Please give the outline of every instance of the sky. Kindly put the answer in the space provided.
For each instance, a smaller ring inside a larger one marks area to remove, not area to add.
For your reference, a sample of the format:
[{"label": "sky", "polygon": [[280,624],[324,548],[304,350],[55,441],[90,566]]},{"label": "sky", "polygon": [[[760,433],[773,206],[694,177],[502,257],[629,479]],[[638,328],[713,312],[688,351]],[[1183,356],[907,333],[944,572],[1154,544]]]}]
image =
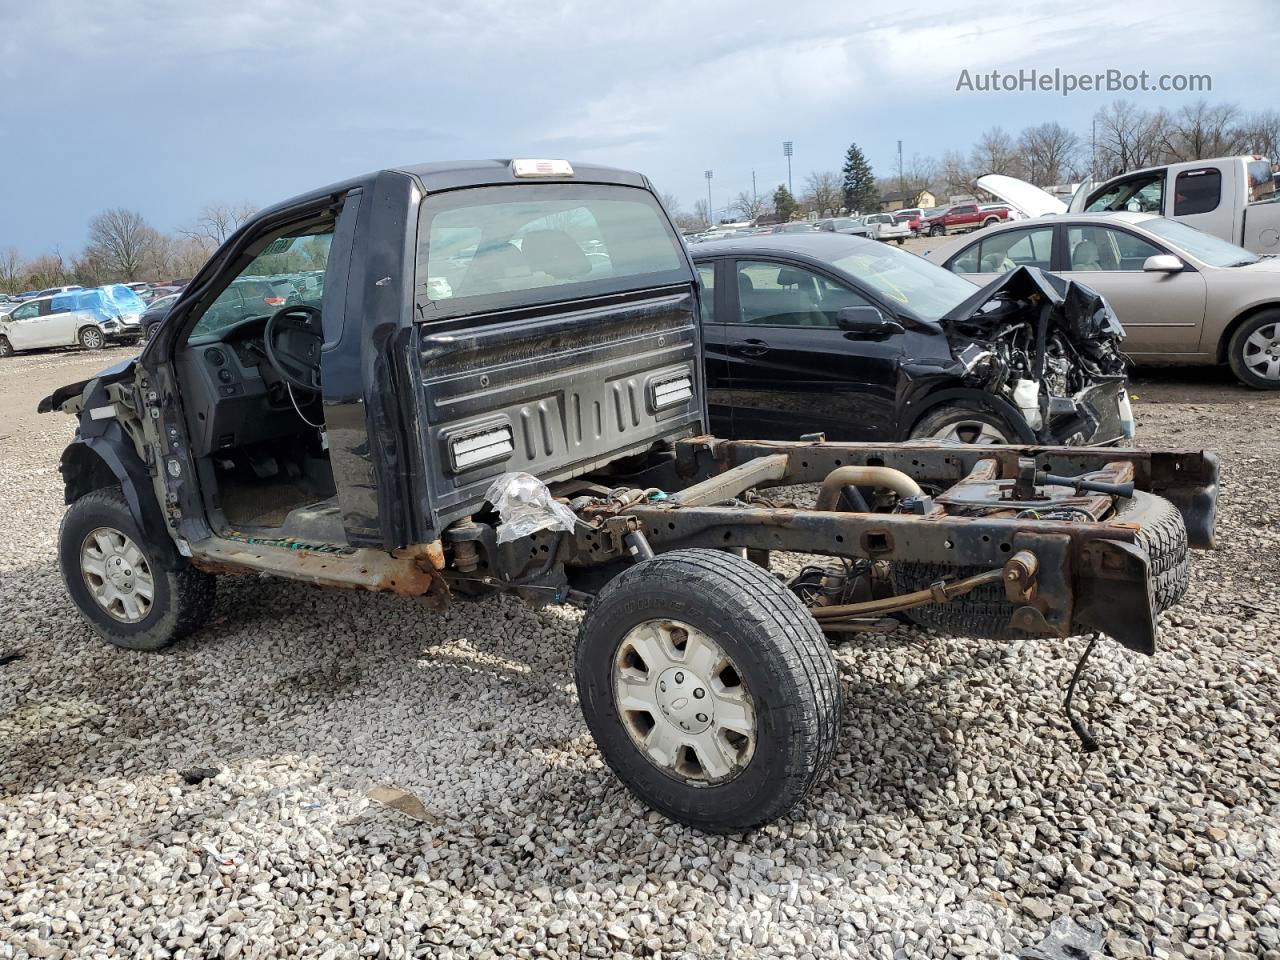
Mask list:
[{"label": "sky", "polygon": [[[997,123],[1009,131],[1055,119],[1087,136],[1093,112],[1122,95],[1146,107],[1177,107],[1203,96],[1251,110],[1274,109],[1280,71],[1274,51],[1280,7],[1275,0],[1235,0],[1229,5],[1168,0],[1156,6],[1101,0],[1042,3],[906,0],[890,3],[823,2],[546,0],[537,3],[413,0],[210,0],[200,3],[147,0],[0,0],[0,244],[31,256],[56,247],[67,256],[80,251],[90,216],[110,207],[134,208],[163,231],[191,223],[206,203],[247,201],[264,206],[344,177],[407,163],[479,157],[563,157],[639,169],[689,210],[705,195],[709,168],[715,208],[753,184],[764,194],[788,178],[781,142],[794,142],[792,177],[797,193],[811,171],[838,170],[849,142],[858,142],[880,176],[895,171],[899,138],[906,159],[968,148],[980,131]],[[962,73],[1042,71],[1210,74],[1212,93],[984,93],[955,89]]]}]

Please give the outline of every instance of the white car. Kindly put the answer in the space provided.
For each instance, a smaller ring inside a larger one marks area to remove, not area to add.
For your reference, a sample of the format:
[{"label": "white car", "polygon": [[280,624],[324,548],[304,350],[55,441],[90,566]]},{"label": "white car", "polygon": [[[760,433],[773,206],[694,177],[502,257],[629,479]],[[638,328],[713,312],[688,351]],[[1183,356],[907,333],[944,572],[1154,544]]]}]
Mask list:
[{"label": "white car", "polygon": [[140,298],[121,284],[89,290],[75,289],[49,297],[37,297],[16,307],[8,316],[0,318],[0,358],[24,350],[78,345],[86,349],[100,349],[109,342],[137,342],[141,337],[140,317],[145,307]]},{"label": "white car", "polygon": [[862,222],[872,231],[875,238],[882,241],[895,240],[901,245],[911,234],[910,227],[904,222],[898,222],[893,213],[878,213],[868,215],[862,218]]}]

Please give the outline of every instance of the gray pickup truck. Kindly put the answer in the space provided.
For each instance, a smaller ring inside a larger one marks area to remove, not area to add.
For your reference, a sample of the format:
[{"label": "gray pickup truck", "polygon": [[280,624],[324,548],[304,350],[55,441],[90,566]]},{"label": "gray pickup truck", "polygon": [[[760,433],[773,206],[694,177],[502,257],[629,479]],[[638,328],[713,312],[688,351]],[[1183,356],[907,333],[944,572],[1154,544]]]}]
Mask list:
[{"label": "gray pickup truck", "polygon": [[[688,254],[644,175],[543,159],[406,166],[328,186],[262,211],[227,240],[181,295],[138,357],[45,397],[40,409],[76,415],[79,431],[60,461],[67,505],[58,547],[68,593],[84,618],[111,644],[152,651],[202,628],[220,576],[267,573],[316,585],[411,595],[430,605],[502,591],[536,604],[571,601],[585,607],[575,668],[582,711],[607,763],[638,797],[670,817],[709,831],[741,831],[783,815],[807,794],[832,757],[840,727],[842,690],[829,642],[895,617],[991,640],[1100,631],[1138,652],[1155,652],[1157,614],[1178,601],[1188,582],[1188,548],[1212,545],[1218,468],[1213,454],[1193,451],[971,446],[922,442],[895,445],[727,440],[708,436],[698,285]],[[260,313],[220,309],[238,282],[305,273],[321,280],[309,302],[265,303]],[[769,570],[772,550],[813,555],[813,562],[788,579]],[[808,497],[776,488],[812,484]]]}]

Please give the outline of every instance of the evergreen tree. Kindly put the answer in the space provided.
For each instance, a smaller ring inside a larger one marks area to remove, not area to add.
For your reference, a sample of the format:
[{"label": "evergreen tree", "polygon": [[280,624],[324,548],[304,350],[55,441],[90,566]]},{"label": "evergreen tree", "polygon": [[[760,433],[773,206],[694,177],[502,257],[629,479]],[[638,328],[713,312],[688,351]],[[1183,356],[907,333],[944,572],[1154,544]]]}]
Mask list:
[{"label": "evergreen tree", "polygon": [[844,165],[842,169],[843,179],[842,189],[844,204],[850,212],[866,213],[878,209],[879,197],[871,167],[865,156],[855,142],[847,150]]},{"label": "evergreen tree", "polygon": [[776,215],[783,222],[789,221],[797,210],[798,206],[793,196],[784,184],[780,184],[772,197]]}]

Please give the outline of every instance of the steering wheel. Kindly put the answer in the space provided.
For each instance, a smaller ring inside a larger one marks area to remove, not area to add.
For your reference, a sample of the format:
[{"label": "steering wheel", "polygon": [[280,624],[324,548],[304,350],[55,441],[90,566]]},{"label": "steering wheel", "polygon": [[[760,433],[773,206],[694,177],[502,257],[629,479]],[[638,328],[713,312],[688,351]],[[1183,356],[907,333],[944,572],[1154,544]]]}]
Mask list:
[{"label": "steering wheel", "polygon": [[269,318],[264,331],[264,346],[268,362],[284,381],[295,387],[312,392],[321,392],[320,368],[320,356],[323,339],[321,324],[321,311],[317,308],[305,305],[294,305],[281,308]]}]

